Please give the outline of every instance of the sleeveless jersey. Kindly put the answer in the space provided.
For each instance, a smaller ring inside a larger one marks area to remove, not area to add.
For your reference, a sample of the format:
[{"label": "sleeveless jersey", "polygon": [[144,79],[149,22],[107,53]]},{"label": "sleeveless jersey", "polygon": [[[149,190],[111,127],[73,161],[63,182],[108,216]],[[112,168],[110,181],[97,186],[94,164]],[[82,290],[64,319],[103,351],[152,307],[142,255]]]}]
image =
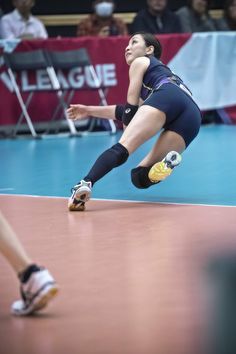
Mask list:
[{"label": "sleeveless jersey", "polygon": [[168,78],[172,78],[180,80],[182,83],[182,80],[177,76],[165,65],[159,60],[152,56],[150,58],[149,56],[150,62],[149,66],[147,69],[146,73],[144,74],[142,87],[140,97],[144,100],[146,99],[153,90],[158,89],[158,87],[163,81],[164,80]]}]

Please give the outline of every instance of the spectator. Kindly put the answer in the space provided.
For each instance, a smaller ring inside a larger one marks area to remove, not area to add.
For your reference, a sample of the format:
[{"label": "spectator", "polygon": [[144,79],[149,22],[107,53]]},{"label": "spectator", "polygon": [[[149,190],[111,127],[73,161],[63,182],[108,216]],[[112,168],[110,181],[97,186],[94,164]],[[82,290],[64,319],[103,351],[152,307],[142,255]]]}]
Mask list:
[{"label": "spectator", "polygon": [[31,14],[31,10],[35,3],[35,0],[13,0],[13,6],[16,8],[11,12],[3,16],[1,20],[1,24],[2,36],[5,39],[20,38],[24,39],[41,38],[47,38],[48,36],[47,32],[44,26],[41,21]]},{"label": "spectator", "polygon": [[141,10],[136,16],[133,21],[131,25],[131,34],[139,31],[143,31],[154,34],[161,33],[177,33],[181,32],[181,27],[179,19],[177,15],[168,10],[167,5],[167,0],[147,0],[147,7]]},{"label": "spectator", "polygon": [[222,18],[216,20],[216,27],[218,31],[230,31],[228,30],[236,31],[236,0],[229,0],[225,2],[224,13]]},{"label": "spectator", "polygon": [[115,4],[113,0],[96,0],[92,3],[92,7],[94,12],[85,19],[78,24],[77,32],[77,36],[99,36],[104,37],[109,36],[124,35],[128,35],[128,30],[126,25],[123,20],[113,16],[113,12],[115,7]]},{"label": "spectator", "polygon": [[[0,9],[0,24],[1,22],[1,17],[3,16],[3,12],[1,8]],[[0,28],[0,40],[2,38],[1,29],[1,25]]]},{"label": "spectator", "polygon": [[213,18],[209,15],[208,10],[209,0],[188,0],[187,6],[181,7],[176,13],[179,17],[181,24],[182,28],[182,32],[192,33],[195,32],[201,32],[214,31],[216,30],[216,26]]}]

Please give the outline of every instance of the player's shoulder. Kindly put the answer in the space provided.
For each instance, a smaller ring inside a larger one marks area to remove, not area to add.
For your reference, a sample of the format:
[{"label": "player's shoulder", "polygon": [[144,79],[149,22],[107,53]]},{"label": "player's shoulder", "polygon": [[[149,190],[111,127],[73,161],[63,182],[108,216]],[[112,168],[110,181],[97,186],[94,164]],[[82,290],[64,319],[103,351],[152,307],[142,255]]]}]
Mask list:
[{"label": "player's shoulder", "polygon": [[134,68],[141,69],[139,68],[147,69],[150,63],[150,59],[148,57],[142,56],[143,57],[139,57],[134,60],[131,65]]}]

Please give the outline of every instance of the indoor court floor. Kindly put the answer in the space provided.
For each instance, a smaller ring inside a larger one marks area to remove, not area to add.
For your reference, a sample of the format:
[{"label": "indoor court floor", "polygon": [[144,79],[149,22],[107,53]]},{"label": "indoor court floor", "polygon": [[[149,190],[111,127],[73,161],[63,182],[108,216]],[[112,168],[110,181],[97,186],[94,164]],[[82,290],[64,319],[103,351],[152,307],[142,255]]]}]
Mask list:
[{"label": "indoor court floor", "polygon": [[[94,186],[92,200],[88,202],[86,212],[67,212],[67,202],[71,187],[85,175],[98,155],[105,149],[117,142],[119,135],[109,135],[93,134],[77,138],[61,137],[49,137],[38,140],[21,138],[0,140],[1,171],[0,176],[0,208],[33,258],[50,269],[59,284],[60,292],[53,302],[42,312],[36,316],[27,318],[14,318],[9,313],[11,302],[19,296],[18,285],[15,275],[4,259],[0,257],[0,354],[66,354],[133,354],[222,354],[219,346],[229,342],[227,334],[223,336],[222,329],[227,327],[227,320],[221,315],[225,304],[220,298],[229,259],[234,263],[236,252],[236,126],[210,125],[202,127],[199,135],[183,155],[182,163],[166,181],[146,190],[135,189],[130,182],[130,169],[135,167],[152,145],[152,140],[139,149],[126,164],[112,171]],[[227,353],[236,354],[236,347]]]}]

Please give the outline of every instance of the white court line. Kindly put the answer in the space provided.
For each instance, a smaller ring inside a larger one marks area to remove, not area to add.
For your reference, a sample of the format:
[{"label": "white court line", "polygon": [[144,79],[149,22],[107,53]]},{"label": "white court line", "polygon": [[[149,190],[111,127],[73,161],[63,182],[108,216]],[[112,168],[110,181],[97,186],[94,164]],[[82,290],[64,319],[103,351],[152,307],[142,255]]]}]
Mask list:
[{"label": "white court line", "polygon": [[[180,203],[164,202],[160,202],[136,200],[129,200],[109,199],[91,198],[90,200],[99,201],[115,202],[134,203],[152,204],[169,205],[191,206],[195,206],[214,207],[219,207],[236,208],[236,205],[220,205],[211,204],[191,203]],[[46,196],[31,195],[17,194],[0,194],[1,197],[1,195],[13,197],[13,196],[24,197],[38,198],[53,199],[63,199],[67,200],[70,198],[68,197]]]}]

